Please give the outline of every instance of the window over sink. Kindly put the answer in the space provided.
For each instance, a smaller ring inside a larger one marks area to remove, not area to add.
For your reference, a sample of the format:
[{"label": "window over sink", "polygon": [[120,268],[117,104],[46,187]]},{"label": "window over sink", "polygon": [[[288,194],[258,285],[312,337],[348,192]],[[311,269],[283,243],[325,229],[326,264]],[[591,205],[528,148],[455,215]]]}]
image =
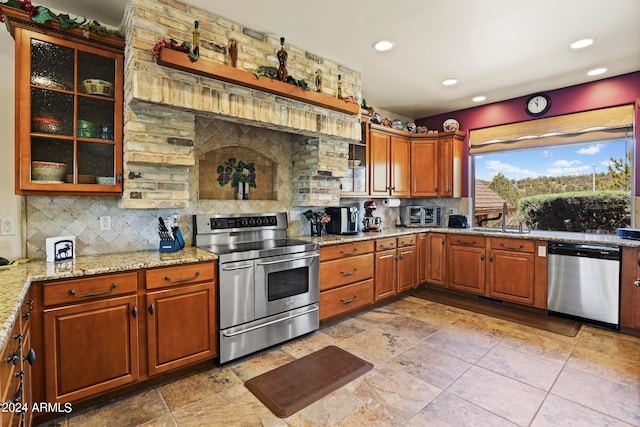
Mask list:
[{"label": "window over sink", "polygon": [[[615,234],[616,229],[631,226],[633,205],[631,194],[633,186],[634,166],[633,108],[616,107],[616,109],[606,109],[584,116],[580,113],[556,118],[536,120],[535,129],[528,123],[519,131],[516,125],[497,126],[492,132],[470,133],[471,143],[470,151],[472,163],[474,225],[478,227],[502,227],[506,202],[506,228],[517,229],[522,222],[525,228],[548,230]],[[502,127],[506,137],[498,137],[500,131]]]}]

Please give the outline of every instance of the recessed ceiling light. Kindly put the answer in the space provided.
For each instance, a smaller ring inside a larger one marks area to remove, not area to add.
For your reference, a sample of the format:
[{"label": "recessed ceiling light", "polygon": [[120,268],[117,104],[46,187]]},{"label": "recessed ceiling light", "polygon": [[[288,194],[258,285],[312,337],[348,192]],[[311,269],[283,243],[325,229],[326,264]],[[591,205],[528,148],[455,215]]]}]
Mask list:
[{"label": "recessed ceiling light", "polygon": [[587,72],[587,75],[592,76],[594,76],[602,74],[606,72],[608,70],[605,68],[597,68]]},{"label": "recessed ceiling light", "polygon": [[378,51],[387,51],[392,49],[395,45],[395,43],[391,41],[385,40],[380,40],[382,41],[378,41],[373,44],[373,48]]},{"label": "recessed ceiling light", "polygon": [[471,99],[473,100],[471,101],[476,102],[481,102],[486,100],[486,96],[477,96]]},{"label": "recessed ceiling light", "polygon": [[585,39],[578,40],[570,44],[571,49],[579,49],[587,47],[594,43],[594,38],[583,38]]},{"label": "recessed ceiling light", "polygon": [[451,78],[443,81],[442,84],[447,86],[452,85],[454,85],[458,83],[457,79]]}]

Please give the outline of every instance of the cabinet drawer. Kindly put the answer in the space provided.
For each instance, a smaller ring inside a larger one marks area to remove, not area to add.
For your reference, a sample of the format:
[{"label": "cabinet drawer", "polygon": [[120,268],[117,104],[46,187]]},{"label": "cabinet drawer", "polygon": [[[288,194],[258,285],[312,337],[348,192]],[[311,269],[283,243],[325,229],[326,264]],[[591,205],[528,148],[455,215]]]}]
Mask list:
[{"label": "cabinet drawer", "polygon": [[390,238],[378,239],[375,242],[375,247],[376,251],[382,251],[394,249],[397,247],[397,242],[395,236],[394,238]]},{"label": "cabinet drawer", "polygon": [[368,279],[373,277],[374,256],[372,253],[358,256],[354,256],[346,259],[327,261],[320,263],[320,291],[325,290]]},{"label": "cabinet drawer", "polygon": [[475,247],[484,248],[486,243],[486,238],[482,236],[472,235],[450,235],[448,241],[450,245],[458,246]]},{"label": "cabinet drawer", "polygon": [[45,283],[43,286],[43,302],[45,306],[68,303],[73,303],[101,297],[119,295],[127,293],[135,292],[137,287],[137,276],[135,272],[118,274],[93,276],[80,279],[68,280],[52,283]]},{"label": "cabinet drawer", "polygon": [[153,289],[171,286],[201,282],[206,281],[211,281],[215,279],[215,272],[214,263],[210,262],[198,263],[186,264],[173,267],[166,267],[148,270],[145,272],[146,278],[146,289]]},{"label": "cabinet drawer", "polygon": [[532,240],[517,239],[503,238],[490,238],[489,242],[491,249],[498,250],[502,250],[522,252],[534,253],[535,249],[535,242]]},{"label": "cabinet drawer", "polygon": [[369,253],[373,252],[374,245],[373,241],[363,241],[361,242],[356,242],[345,244],[326,246],[320,247],[320,261],[324,261],[343,258],[358,255]]},{"label": "cabinet drawer", "polygon": [[397,238],[397,241],[398,247],[412,246],[415,245],[416,241],[416,235],[408,235],[406,236],[401,236]]},{"label": "cabinet drawer", "polygon": [[321,292],[320,297],[320,321],[343,313],[348,312],[373,303],[374,291],[373,278],[362,282],[356,283],[332,290]]}]

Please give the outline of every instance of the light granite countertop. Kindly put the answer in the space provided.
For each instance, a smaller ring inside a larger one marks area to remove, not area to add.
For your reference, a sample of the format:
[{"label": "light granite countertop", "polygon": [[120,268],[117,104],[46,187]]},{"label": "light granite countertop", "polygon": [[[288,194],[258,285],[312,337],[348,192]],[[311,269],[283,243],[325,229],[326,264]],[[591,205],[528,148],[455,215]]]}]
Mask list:
[{"label": "light granite countertop", "polygon": [[445,227],[413,228],[400,227],[396,228],[384,229],[379,232],[364,232],[353,235],[338,235],[328,234],[322,237],[294,236],[293,237],[314,242],[322,246],[359,241],[398,236],[427,232],[432,232],[452,234],[459,234],[480,235],[490,237],[498,237],[534,240],[559,241],[584,243],[601,244],[640,248],[640,241],[621,238],[615,235],[607,234],[597,234],[535,230],[521,234],[509,232],[503,232],[500,230],[481,230],[473,228],[449,228]]},{"label": "light granite countertop", "polygon": [[27,292],[32,282],[69,278],[76,278],[86,276],[156,267],[168,266],[195,262],[217,260],[216,255],[194,247],[188,247],[180,251],[172,253],[161,253],[157,251],[142,251],[77,257],[76,259],[54,263],[48,263],[43,260],[33,260],[29,262],[0,268],[0,349],[4,346]]}]

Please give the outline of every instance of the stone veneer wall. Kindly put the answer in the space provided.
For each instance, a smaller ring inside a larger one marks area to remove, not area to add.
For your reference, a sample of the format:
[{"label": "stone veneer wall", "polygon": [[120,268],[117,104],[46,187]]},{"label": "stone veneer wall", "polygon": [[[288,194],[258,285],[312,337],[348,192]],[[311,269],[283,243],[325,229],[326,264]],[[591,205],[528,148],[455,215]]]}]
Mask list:
[{"label": "stone veneer wall", "polygon": [[[234,37],[239,43],[238,68],[251,71],[261,65],[278,65],[276,54],[280,47],[279,39],[256,31],[176,0],[133,0],[127,6],[123,27],[127,43],[125,55],[124,167],[125,189],[121,203],[124,208],[147,209],[176,209],[188,207],[193,189],[186,187],[188,174],[195,165],[195,154],[193,145],[195,116],[218,118],[311,137],[313,145],[325,141],[331,149],[360,138],[358,117],[341,113],[239,86],[159,66],[152,56],[152,46],[161,39],[191,40],[194,21],[199,20],[201,33],[201,56],[226,64],[227,56],[223,53],[229,39]],[[287,41],[285,45],[289,54],[287,66],[290,75],[311,81],[316,68],[323,71],[323,92],[334,97],[338,74],[342,76],[345,94],[360,96],[361,74],[293,46]],[[324,151],[320,148],[317,166],[308,165],[308,158],[296,163],[305,167],[292,178],[307,182],[297,189],[296,203],[303,205],[334,203],[339,197],[339,187],[324,175],[317,173],[333,162],[332,178],[346,174],[346,155],[324,156],[331,161],[322,161]]]},{"label": "stone veneer wall", "polygon": [[[219,214],[292,211],[292,145],[296,136],[287,133],[214,119],[197,117],[194,126],[194,154],[198,157],[216,147],[227,146],[246,147],[257,151],[278,163],[278,174],[277,178],[278,200],[199,200],[198,193],[199,168],[197,161],[184,178],[184,187],[189,189],[188,196],[190,203],[188,208],[144,209],[128,209],[120,207],[118,198],[39,196],[25,196],[26,222],[26,256],[30,258],[45,258],[45,237],[76,235],[77,255],[88,255],[140,250],[157,250],[159,239],[157,235],[157,218],[175,213],[181,214],[180,226],[188,246],[192,241],[192,215],[206,213]],[[308,226],[305,221],[290,221],[288,231],[290,235],[308,234]],[[111,216],[112,230],[100,231],[99,216]],[[145,173],[149,176],[170,173],[161,168],[150,169]],[[155,181],[138,178],[139,183],[151,186],[158,185]]]}]

